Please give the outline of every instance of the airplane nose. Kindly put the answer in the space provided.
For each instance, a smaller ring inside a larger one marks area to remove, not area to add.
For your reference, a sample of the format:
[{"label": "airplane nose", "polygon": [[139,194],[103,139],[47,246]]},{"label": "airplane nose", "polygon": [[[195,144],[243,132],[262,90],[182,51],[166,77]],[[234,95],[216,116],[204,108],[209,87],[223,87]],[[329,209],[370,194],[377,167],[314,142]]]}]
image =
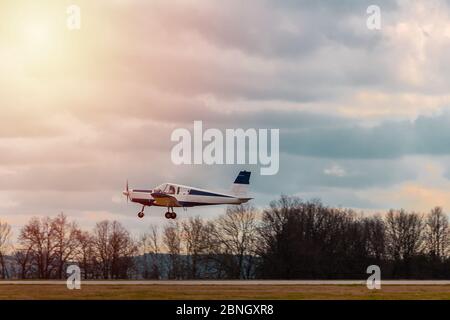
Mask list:
[{"label": "airplane nose", "polygon": [[124,194],[127,198],[127,204],[130,199],[129,193],[130,195],[128,181],[127,179],[126,186],[126,190],[123,191],[123,196]]},{"label": "airplane nose", "polygon": [[127,200],[127,204],[131,199],[130,194],[130,192],[126,190],[127,191],[124,191],[122,192],[125,197],[126,195]]}]

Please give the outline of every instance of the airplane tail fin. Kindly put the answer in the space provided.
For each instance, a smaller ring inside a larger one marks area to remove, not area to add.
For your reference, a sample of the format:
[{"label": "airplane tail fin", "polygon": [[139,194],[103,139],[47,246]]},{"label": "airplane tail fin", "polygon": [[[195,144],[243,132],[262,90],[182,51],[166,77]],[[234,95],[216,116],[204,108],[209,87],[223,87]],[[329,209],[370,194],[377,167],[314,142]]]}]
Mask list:
[{"label": "airplane tail fin", "polygon": [[251,172],[247,171],[240,171],[233,184],[231,189],[231,193],[235,196],[241,198],[246,198],[248,194],[250,179]]}]

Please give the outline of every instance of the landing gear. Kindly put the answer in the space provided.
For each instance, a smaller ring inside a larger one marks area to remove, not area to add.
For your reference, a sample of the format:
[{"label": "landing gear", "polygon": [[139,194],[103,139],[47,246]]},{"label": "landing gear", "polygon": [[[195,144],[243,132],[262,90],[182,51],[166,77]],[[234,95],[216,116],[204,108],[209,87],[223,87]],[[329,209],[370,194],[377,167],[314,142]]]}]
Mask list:
[{"label": "landing gear", "polygon": [[[175,219],[177,216],[175,212],[173,211],[173,207],[168,207],[168,211],[165,214],[165,218],[168,219]],[[170,213],[170,209],[172,210]]]},{"label": "landing gear", "polygon": [[145,206],[143,206],[141,210],[138,214],[139,219],[140,218],[143,218],[144,216],[144,210]]}]

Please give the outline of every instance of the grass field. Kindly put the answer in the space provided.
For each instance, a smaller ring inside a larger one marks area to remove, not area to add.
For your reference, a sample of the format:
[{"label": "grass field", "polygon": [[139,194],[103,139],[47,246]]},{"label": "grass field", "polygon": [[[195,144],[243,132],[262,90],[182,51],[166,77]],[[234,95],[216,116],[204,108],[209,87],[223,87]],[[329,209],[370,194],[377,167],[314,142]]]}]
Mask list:
[{"label": "grass field", "polygon": [[385,285],[379,290],[368,290],[365,286],[357,285],[247,285],[243,286],[231,285],[132,285],[82,285],[81,290],[68,290],[65,285],[47,284],[43,285],[33,284],[1,284],[0,289],[0,299],[125,299],[195,299],[200,300],[223,299],[356,299],[443,299],[450,300],[450,285]]}]

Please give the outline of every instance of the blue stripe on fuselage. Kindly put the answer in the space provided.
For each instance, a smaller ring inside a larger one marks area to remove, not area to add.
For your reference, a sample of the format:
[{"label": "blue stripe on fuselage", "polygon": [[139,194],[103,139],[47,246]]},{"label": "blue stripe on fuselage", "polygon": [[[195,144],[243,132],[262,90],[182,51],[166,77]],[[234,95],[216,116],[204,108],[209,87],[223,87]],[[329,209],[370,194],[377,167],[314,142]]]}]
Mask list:
[{"label": "blue stripe on fuselage", "polygon": [[189,195],[209,196],[221,197],[232,198],[234,198],[233,197],[226,195],[209,192],[193,189],[192,188],[189,192]]},{"label": "blue stripe on fuselage", "polygon": [[183,207],[203,206],[212,205],[220,205],[224,203],[207,203],[201,202],[183,201],[179,201],[179,204]]}]

